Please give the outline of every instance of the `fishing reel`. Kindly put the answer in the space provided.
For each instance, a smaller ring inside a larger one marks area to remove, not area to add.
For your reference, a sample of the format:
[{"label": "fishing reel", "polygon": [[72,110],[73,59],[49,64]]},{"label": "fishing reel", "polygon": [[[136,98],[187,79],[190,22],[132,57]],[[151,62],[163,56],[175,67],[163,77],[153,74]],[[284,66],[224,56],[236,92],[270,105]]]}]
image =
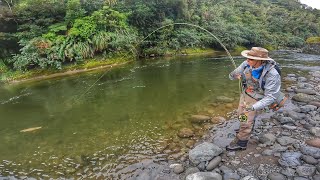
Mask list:
[{"label": "fishing reel", "polygon": [[240,122],[247,122],[248,120],[248,116],[245,114],[241,114],[241,116],[240,114],[238,118]]}]

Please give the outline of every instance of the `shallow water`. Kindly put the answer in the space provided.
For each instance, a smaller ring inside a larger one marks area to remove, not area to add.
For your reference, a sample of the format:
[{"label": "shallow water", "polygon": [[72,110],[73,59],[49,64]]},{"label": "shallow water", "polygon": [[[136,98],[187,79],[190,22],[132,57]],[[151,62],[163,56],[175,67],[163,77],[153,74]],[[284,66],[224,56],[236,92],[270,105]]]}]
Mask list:
[{"label": "shallow water", "polygon": [[[57,177],[72,178],[99,178],[126,179],[135,176],[151,162],[159,165],[165,164],[170,154],[176,153],[175,148],[180,152],[187,152],[186,139],[179,139],[176,134],[181,129],[185,127],[190,128],[196,131],[194,139],[200,138],[206,131],[204,127],[190,123],[189,118],[191,114],[201,114],[213,116],[224,115],[236,108],[239,94],[238,82],[228,80],[228,74],[233,68],[229,58],[215,58],[208,55],[198,57],[182,57],[170,59],[157,59],[133,63],[110,70],[87,92],[88,89],[105,71],[87,73],[82,75],[12,86],[4,86],[0,88],[0,176],[22,178],[28,177],[39,178]],[[293,55],[274,54],[282,65],[284,73],[298,73],[304,70],[296,68],[299,63],[305,68],[319,66],[318,55],[313,60],[303,61],[300,55],[298,59]],[[235,100],[226,104],[216,100],[217,96],[226,96]],[[24,133],[19,131],[34,127],[42,127],[41,129]],[[241,63],[243,59],[236,59],[237,64]]]}]

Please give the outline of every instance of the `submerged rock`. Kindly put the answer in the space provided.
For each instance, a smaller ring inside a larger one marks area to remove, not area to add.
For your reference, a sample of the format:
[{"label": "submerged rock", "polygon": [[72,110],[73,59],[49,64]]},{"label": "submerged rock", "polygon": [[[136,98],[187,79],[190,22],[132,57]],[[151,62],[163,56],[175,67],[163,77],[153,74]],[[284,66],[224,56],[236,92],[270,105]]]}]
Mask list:
[{"label": "submerged rock", "polygon": [[188,138],[194,136],[194,133],[191,129],[187,128],[182,128],[184,129],[181,129],[177,135],[179,136],[177,137],[184,138]]},{"label": "submerged rock", "polygon": [[211,119],[211,117],[203,115],[192,115],[190,118],[191,122],[196,123],[202,123],[209,122]]},{"label": "submerged rock", "polygon": [[229,97],[223,96],[219,96],[215,99],[219,102],[225,103],[229,103],[234,102],[234,99]]}]

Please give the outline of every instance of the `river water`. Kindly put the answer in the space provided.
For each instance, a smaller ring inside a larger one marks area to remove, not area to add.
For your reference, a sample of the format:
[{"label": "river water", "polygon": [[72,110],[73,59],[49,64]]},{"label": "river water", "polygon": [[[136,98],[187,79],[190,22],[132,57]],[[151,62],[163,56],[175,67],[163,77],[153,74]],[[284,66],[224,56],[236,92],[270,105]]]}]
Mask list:
[{"label": "river water", "polygon": [[[108,71],[102,70],[75,76],[17,85],[0,86],[0,177],[21,178],[87,178],[126,179],[135,177],[146,168],[143,162],[151,162],[158,165],[165,165],[174,154],[188,152],[186,145],[191,139],[180,139],[177,134],[181,128],[191,128],[195,133],[194,140],[201,138],[206,132],[206,128],[215,125],[210,123],[200,125],[191,123],[189,119],[191,115],[196,114],[227,117],[228,113],[236,109],[239,93],[238,82],[228,80],[228,74],[233,68],[230,60],[224,57],[210,55],[193,57],[179,57],[168,59],[156,59],[131,63],[120,67],[115,67]],[[308,70],[313,69],[320,70],[319,57],[288,52],[274,53],[274,57],[282,64],[284,74],[289,73],[304,73]],[[24,129],[39,127],[36,131],[20,132]],[[235,64],[239,64],[245,59],[238,57]],[[221,101],[221,97],[227,98],[229,102]],[[97,79],[104,73],[106,74],[96,83]]]}]

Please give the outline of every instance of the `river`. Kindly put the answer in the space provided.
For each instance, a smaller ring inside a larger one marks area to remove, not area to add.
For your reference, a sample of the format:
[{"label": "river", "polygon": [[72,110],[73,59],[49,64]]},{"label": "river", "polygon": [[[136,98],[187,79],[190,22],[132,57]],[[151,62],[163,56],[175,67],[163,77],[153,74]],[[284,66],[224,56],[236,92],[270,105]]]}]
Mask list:
[{"label": "river", "polygon": [[[239,93],[238,82],[228,80],[228,74],[233,68],[231,61],[225,57],[208,55],[189,57],[184,56],[167,59],[162,58],[135,62],[119,67],[115,67],[110,70],[102,70],[74,76],[16,85],[4,85],[0,87],[0,177],[23,178],[91,178],[126,179],[135,177],[146,168],[146,164],[165,165],[174,154],[188,152],[186,145],[191,139],[179,138],[176,134],[183,128],[189,128],[195,132],[194,141],[202,137],[206,132],[207,127],[215,126],[213,123],[195,124],[190,122],[190,115],[199,114],[210,116],[223,116],[228,118],[228,113],[236,109]],[[278,52],[273,55],[281,63],[284,74],[289,73],[306,73],[311,69],[320,70],[319,56],[306,55],[292,52]],[[40,129],[27,132],[20,131],[35,127]],[[244,59],[239,57],[234,60],[239,65]],[[229,102],[221,102],[220,97],[228,98]],[[106,74],[97,82],[102,74]]]}]

